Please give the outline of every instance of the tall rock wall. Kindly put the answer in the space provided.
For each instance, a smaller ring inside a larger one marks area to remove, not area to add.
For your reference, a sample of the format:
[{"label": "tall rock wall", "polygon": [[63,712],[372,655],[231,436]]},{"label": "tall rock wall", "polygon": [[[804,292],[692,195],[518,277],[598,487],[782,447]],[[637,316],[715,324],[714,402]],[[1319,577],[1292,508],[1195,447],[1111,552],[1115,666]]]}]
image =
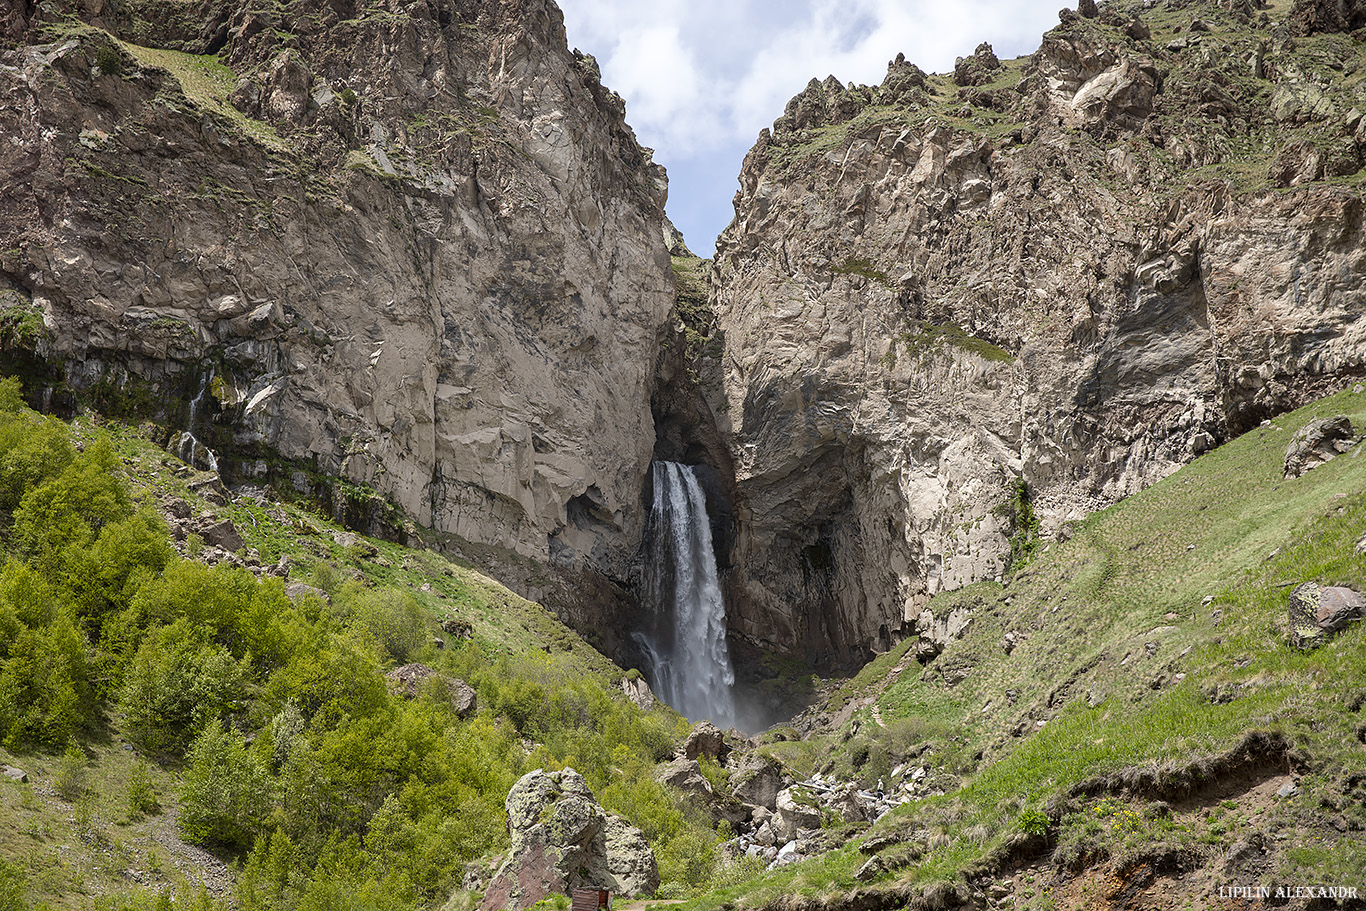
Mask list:
[{"label": "tall rock wall", "polygon": [[656,345],[672,304],[673,284],[661,231],[666,180],[625,124],[622,99],[601,85],[595,61],[566,48],[562,16],[551,0],[346,0],[330,3],[211,0],[192,6],[170,0],[8,5],[0,33],[0,291],[10,353],[26,345],[45,356],[51,393],[84,392],[156,415],[228,449],[237,478],[278,471],[275,481],[307,487],[311,470],[374,486],[422,525],[544,562],[588,564],[621,578],[634,552],[643,519],[640,500],[654,439],[649,403]]},{"label": "tall rock wall", "polygon": [[1211,3],[1112,4],[1091,20],[1068,11],[1031,58],[1002,65],[985,45],[947,77],[928,76],[898,57],[879,87],[813,81],[746,156],[733,221],[719,240],[711,278],[723,350],[704,363],[703,388],[734,464],[739,532],[729,582],[733,631],[746,639],[829,662],[855,660],[935,621],[921,611],[934,592],[1001,575],[1028,551],[1037,522],[1045,535],[1155,481],[1222,440],[1361,374],[1366,348],[1362,163],[1361,45],[1348,38],[1220,10]]}]

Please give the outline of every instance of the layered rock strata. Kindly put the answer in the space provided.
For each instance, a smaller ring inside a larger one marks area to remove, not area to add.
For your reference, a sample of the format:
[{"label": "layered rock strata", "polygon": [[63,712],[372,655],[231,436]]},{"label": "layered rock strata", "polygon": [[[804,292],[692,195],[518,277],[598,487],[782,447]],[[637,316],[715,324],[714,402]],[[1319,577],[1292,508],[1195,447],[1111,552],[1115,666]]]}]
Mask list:
[{"label": "layered rock strata", "polygon": [[374,487],[422,526],[545,563],[587,565],[623,578],[640,534],[642,485],[655,441],[649,403],[657,342],[674,297],[663,233],[664,176],[625,124],[622,100],[602,85],[593,58],[567,50],[561,13],[550,0],[357,0],[335,4],[237,2],[109,4],[97,2],[8,5],[0,36],[0,271],[7,352],[39,352],[50,404],[75,391],[185,428],[217,449],[233,478],[265,477],[307,491],[320,474]]},{"label": "layered rock strata", "polygon": [[812,82],[746,156],[733,221],[719,239],[711,275],[722,350],[704,362],[702,385],[735,470],[738,535],[728,585],[736,634],[826,663],[857,660],[915,630],[946,622],[921,613],[931,594],[981,579],[999,578],[1045,535],[1153,482],[1224,439],[1361,374],[1366,346],[1363,201],[1356,179],[1366,152],[1358,73],[1366,62],[1358,44],[1338,34],[1305,34],[1303,10],[1281,24],[1200,3],[1111,4],[1087,18],[1068,11],[1031,58],[1002,65],[986,45],[949,77],[929,77],[899,57],[879,87]]}]

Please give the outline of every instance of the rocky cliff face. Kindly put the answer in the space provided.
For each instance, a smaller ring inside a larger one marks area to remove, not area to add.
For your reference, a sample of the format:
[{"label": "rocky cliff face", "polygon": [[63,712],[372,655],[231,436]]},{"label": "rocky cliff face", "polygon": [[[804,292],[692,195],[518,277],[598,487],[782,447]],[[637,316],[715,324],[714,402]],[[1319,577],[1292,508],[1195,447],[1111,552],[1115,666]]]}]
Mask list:
[{"label": "rocky cliff face", "polygon": [[1031,58],[1002,65],[985,45],[947,77],[930,77],[898,57],[880,87],[811,82],[744,160],[735,219],[719,240],[711,279],[723,349],[702,360],[704,390],[735,470],[739,533],[729,582],[735,633],[826,662],[856,659],[922,627],[928,634],[945,622],[921,612],[934,592],[1001,574],[1047,534],[1155,481],[1214,444],[1361,374],[1366,330],[1359,276],[1366,253],[1360,174],[1364,147],[1361,44],[1343,34],[1316,32],[1319,16],[1303,2],[1284,20],[1180,0],[1152,5],[1113,3],[1090,19],[1068,11]]},{"label": "rocky cliff face", "polygon": [[593,58],[567,51],[561,14],[551,0],[348,0],[332,3],[207,0],[203,4],[83,2],[5,5],[0,50],[0,290],[8,353],[39,352],[43,363],[28,362],[56,406],[72,391],[156,416],[221,448],[236,478],[265,477],[307,489],[317,472],[373,486],[424,526],[545,562],[587,564],[621,577],[640,537],[642,489],[654,441],[649,402],[657,340],[674,298],[662,227],[666,180],[624,122],[622,100],[602,86]]}]

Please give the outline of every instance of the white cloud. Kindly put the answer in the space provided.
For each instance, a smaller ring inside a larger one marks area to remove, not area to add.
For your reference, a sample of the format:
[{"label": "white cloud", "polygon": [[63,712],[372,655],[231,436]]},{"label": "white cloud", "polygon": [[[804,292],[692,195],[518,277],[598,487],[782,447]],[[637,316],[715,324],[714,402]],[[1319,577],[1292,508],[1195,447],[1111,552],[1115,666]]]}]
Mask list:
[{"label": "white cloud", "polygon": [[[970,54],[979,42],[989,41],[1002,58],[1033,52],[1042,32],[1056,23],[1056,0],[675,0],[561,0],[571,45],[598,58],[605,83],[627,99],[627,117],[643,144],[656,148],[656,160],[673,168],[672,200],[685,193],[699,217],[679,217],[673,202],[669,210],[694,245],[705,249],[730,216],[729,201],[742,156],[760,129],[781,115],[786,102],[812,79],[834,74],[843,82],[880,83],[888,61],[899,52],[928,71],[950,71],[955,57]],[[699,208],[692,200],[699,196],[715,201]]]}]

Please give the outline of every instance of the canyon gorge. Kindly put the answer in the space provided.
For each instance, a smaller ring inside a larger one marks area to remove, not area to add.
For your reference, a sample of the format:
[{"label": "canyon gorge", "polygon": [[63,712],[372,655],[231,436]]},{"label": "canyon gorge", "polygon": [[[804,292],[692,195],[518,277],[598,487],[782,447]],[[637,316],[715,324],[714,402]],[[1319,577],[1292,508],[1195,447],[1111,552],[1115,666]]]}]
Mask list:
[{"label": "canyon gorge", "polygon": [[34,401],[59,414],[90,405],[192,434],[215,454],[225,478],[319,498],[359,530],[426,541],[479,564],[529,596],[543,599],[617,661],[637,665],[642,557],[656,459],[692,465],[707,506],[732,645],[825,668],[855,666],[910,636],[940,641],[965,621],[926,610],[931,595],[1002,575],[1086,518],[1260,423],[1363,376],[1365,89],[1356,12],[1305,0],[1270,15],[1249,3],[1114,3],[1066,11],[1032,56],[1002,63],[985,44],[949,74],[931,76],[899,57],[876,87],[813,80],[759,138],[742,165],[734,219],[705,263],[668,238],[666,175],[636,139],[592,57],[567,47],[561,11],[549,0],[238,0],[41,3],[17,0],[0,13],[0,346]]}]

